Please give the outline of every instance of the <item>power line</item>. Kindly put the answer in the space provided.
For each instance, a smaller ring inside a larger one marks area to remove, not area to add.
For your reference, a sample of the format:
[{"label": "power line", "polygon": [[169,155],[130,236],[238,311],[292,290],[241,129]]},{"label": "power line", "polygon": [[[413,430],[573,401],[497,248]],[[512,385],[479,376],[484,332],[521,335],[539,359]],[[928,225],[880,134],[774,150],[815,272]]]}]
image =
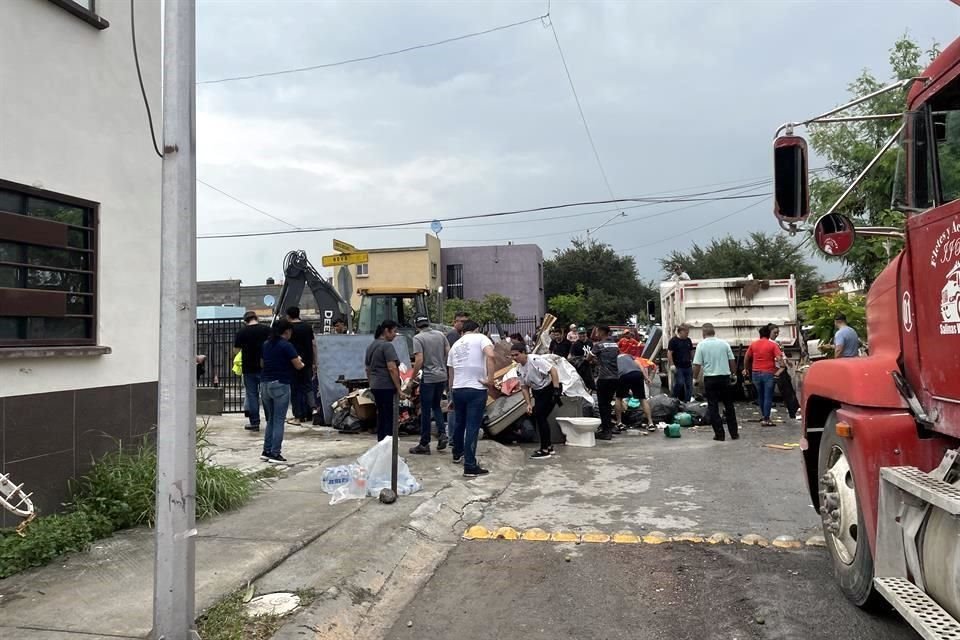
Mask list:
[{"label": "power line", "polygon": [[755,198],[772,195],[769,193],[761,194],[723,196],[712,198],[689,197],[666,199],[642,198],[629,198],[576,202],[507,211],[407,221],[403,222],[325,227],[302,228],[286,230],[234,233],[197,235],[198,239],[215,239],[270,236],[306,233],[405,227],[431,224],[434,220],[439,222],[481,218],[490,218],[554,210],[574,207],[631,202],[649,202],[655,204],[678,202],[706,202]]},{"label": "power line", "polygon": [[[764,201],[760,200],[731,213],[712,220],[711,221],[688,230],[674,235],[659,239],[653,242],[622,250],[620,251],[623,253],[634,251],[666,242],[670,240],[689,235],[709,226],[730,218],[746,211],[752,208],[764,203]],[[760,194],[763,195],[772,195],[770,194]]]},{"label": "power line", "polygon": [[256,207],[220,189],[202,180],[197,179],[197,182],[255,211],[263,215],[288,226],[295,230],[301,229],[301,228],[285,220]]},{"label": "power line", "polygon": [[466,34],[433,42],[421,44],[390,51],[354,58],[327,63],[261,73],[208,80],[198,81],[197,84],[215,84],[306,72],[373,60],[437,46],[443,45],[513,28],[539,21],[549,17],[547,13],[536,17],[517,22],[502,25],[481,31]]},{"label": "power line", "polygon": [[135,0],[130,0],[131,32],[131,38],[133,55],[140,89],[146,111],[150,133],[154,149],[157,155],[162,158],[163,155],[159,148],[154,127],[152,115],[143,80],[139,59],[136,38],[135,9],[134,10]]},{"label": "power line", "polygon": [[599,154],[586,118],[560,43],[556,29],[548,13],[546,17],[554,37],[563,67],[583,125],[585,131],[594,156],[603,180],[611,199],[615,199],[615,197]]}]

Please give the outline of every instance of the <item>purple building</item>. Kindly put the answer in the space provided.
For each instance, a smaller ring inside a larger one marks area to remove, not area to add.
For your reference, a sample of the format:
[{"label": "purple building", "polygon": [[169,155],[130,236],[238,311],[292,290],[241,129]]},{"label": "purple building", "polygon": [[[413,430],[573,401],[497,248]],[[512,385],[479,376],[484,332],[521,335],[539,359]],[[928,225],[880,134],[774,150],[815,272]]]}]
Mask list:
[{"label": "purple building", "polygon": [[545,313],[545,305],[543,285],[543,253],[539,246],[532,244],[508,244],[508,245],[441,248],[443,284],[448,300],[461,299],[481,300],[485,295],[494,293],[503,295],[511,299],[513,313],[517,316],[542,318]]}]

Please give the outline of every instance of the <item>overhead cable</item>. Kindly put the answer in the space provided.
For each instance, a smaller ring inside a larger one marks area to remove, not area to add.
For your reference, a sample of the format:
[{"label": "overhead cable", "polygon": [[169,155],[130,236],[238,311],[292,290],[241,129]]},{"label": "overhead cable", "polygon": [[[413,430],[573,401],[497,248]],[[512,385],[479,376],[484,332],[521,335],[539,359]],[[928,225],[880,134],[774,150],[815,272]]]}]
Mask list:
[{"label": "overhead cable", "polygon": [[211,84],[216,84],[299,73],[335,67],[373,60],[460,41],[493,33],[544,20],[549,14],[544,15],[480,31],[436,41],[370,55],[327,63],[253,74],[198,81],[198,85]]},{"label": "overhead cable", "polygon": [[[656,245],[681,237],[687,236],[700,230],[707,227],[733,217],[750,209],[764,203],[766,201],[760,200],[728,214],[714,219],[706,223],[680,233],[676,234],[634,247],[626,249],[620,250],[621,253],[633,252],[645,248]],[[761,194],[764,195],[772,195],[770,194]]]},{"label": "overhead cable", "polygon": [[149,101],[147,97],[142,75],[138,52],[138,48],[136,40],[135,6],[135,0],[130,0],[131,36],[132,50],[140,89],[147,116],[150,133],[153,145],[156,155],[162,158],[163,156],[158,144],[156,135]]},{"label": "overhead cable", "polygon": [[285,220],[267,212],[236,197],[202,180],[197,179],[197,182],[221,194],[226,197],[231,199],[263,215],[288,226],[295,230],[301,228]]}]

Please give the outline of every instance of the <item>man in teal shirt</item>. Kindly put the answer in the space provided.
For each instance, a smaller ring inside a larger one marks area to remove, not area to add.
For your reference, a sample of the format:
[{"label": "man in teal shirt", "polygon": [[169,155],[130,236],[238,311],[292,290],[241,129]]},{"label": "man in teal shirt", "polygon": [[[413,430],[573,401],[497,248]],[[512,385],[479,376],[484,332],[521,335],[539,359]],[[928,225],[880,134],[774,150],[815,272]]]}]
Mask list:
[{"label": "man in teal shirt", "polygon": [[703,340],[697,345],[693,362],[693,378],[698,379],[702,371],[705,395],[707,399],[710,418],[715,434],[713,440],[720,441],[725,440],[723,425],[719,410],[719,403],[723,403],[725,416],[731,439],[735,440],[739,438],[738,428],[731,388],[731,378],[736,370],[736,363],[731,349],[728,343],[715,337],[715,330],[712,324],[707,323],[702,326]]}]

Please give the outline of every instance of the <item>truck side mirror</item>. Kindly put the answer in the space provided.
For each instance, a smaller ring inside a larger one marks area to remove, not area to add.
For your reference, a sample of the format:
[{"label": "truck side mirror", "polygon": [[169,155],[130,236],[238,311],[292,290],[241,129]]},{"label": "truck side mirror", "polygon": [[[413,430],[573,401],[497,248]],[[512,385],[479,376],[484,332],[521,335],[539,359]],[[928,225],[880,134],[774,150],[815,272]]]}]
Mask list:
[{"label": "truck side mirror", "polygon": [[803,137],[788,135],[779,137],[774,141],[774,212],[779,221],[790,223],[803,222],[809,215],[809,204],[807,144]]},{"label": "truck side mirror", "polygon": [[832,257],[841,256],[849,252],[853,246],[856,234],[853,222],[844,215],[834,213],[821,217],[816,223],[814,229],[814,240],[819,249],[827,255]]}]

